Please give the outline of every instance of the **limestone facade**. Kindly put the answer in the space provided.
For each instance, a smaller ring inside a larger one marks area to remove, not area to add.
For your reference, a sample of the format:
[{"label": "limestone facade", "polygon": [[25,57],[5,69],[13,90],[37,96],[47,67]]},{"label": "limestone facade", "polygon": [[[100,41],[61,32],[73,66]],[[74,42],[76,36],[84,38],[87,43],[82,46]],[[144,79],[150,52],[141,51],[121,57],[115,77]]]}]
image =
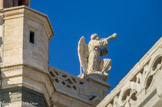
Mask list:
[{"label": "limestone facade", "polygon": [[161,107],[162,105],[162,87],[161,83],[162,79],[162,36],[157,43],[147,52],[144,56],[131,70],[121,81],[116,87],[116,88],[111,91],[97,107]]}]

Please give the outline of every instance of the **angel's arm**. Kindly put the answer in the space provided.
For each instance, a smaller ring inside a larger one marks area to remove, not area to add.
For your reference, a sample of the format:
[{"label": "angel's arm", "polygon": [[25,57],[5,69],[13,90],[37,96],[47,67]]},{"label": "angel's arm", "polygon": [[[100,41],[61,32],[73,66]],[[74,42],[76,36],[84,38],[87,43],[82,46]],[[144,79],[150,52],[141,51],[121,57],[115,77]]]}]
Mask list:
[{"label": "angel's arm", "polygon": [[105,39],[102,39],[98,40],[93,43],[95,46],[96,47],[103,47],[101,46],[106,47],[107,47],[108,43],[109,42]]},{"label": "angel's arm", "polygon": [[106,39],[107,41],[112,40],[114,40],[117,36],[117,34],[115,32],[114,34],[110,36],[107,38]]}]

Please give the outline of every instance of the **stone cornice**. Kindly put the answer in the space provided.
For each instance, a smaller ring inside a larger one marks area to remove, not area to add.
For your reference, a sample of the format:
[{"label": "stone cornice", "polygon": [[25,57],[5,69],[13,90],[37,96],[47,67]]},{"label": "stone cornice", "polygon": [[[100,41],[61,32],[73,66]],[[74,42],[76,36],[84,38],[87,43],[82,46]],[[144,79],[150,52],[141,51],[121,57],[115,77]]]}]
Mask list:
[{"label": "stone cornice", "polygon": [[49,40],[53,37],[54,33],[53,29],[49,20],[48,16],[37,11],[25,6],[20,6],[16,7],[13,7],[4,9],[4,11],[0,11],[0,15],[3,15],[4,13],[5,20],[12,19],[12,18],[25,17],[31,19],[29,20],[33,20],[35,21],[43,24],[48,35]]},{"label": "stone cornice", "polygon": [[[55,88],[52,84],[52,82],[50,78],[50,76],[48,72],[49,71],[44,71],[31,65],[25,64],[16,64],[18,65],[6,66],[1,67],[1,72],[3,76],[1,78],[4,80],[9,79],[22,77],[23,82],[22,80],[20,83],[6,85],[1,87],[2,89],[11,88],[17,86],[24,86],[28,88],[32,89],[38,92],[43,93],[47,100],[47,103],[50,104],[49,102],[50,102],[49,100],[52,94],[53,93],[55,92]],[[43,91],[39,89],[34,86],[24,83],[24,79],[27,79],[36,83],[41,84],[42,84],[42,85],[46,91],[46,93]],[[11,71],[15,71],[13,70],[21,70],[17,73],[15,73],[11,75],[9,74],[5,75],[5,72]],[[36,75],[40,74],[38,75],[44,75],[46,77],[46,81],[41,80],[38,76],[34,76]],[[32,75],[29,74],[31,73],[26,73],[25,70],[26,72],[25,68],[26,69],[30,71],[32,71]],[[50,86],[52,88],[49,88],[49,84]]]},{"label": "stone cornice", "polygon": [[[76,100],[77,101],[81,101],[79,102],[85,103],[90,106],[91,105],[93,104],[89,101],[78,96],[74,93],[75,94],[69,93],[66,92],[68,91],[62,91],[64,90],[60,89],[61,87],[53,85],[52,85],[53,89],[53,94],[50,94],[48,90],[48,88],[44,82],[40,81],[35,78],[31,77],[30,76],[23,73],[23,71],[19,74],[17,74],[6,77],[1,78],[3,79],[10,78],[21,77],[29,79],[33,81],[35,81],[39,83],[43,84],[48,94],[48,97],[49,95],[52,99],[55,95],[56,94],[60,94],[64,96],[66,96],[72,98],[72,101]],[[1,72],[6,72],[11,70],[15,70],[22,69],[26,67],[38,72],[42,73],[47,76],[51,83],[50,84],[53,84],[51,77],[48,71],[45,71],[43,70],[28,64],[15,64],[17,65],[7,66],[2,66],[1,68]],[[41,91],[35,88],[23,83],[19,84],[17,84],[9,85],[1,88],[4,88],[2,89],[11,88],[15,86],[24,86],[39,92],[42,93]],[[60,70],[56,68],[54,68],[61,72],[74,78],[80,81],[85,82],[86,82],[86,81],[78,77],[76,77],[72,75]],[[46,99],[48,99],[48,98],[45,94]],[[33,75],[35,75],[34,73]]]}]

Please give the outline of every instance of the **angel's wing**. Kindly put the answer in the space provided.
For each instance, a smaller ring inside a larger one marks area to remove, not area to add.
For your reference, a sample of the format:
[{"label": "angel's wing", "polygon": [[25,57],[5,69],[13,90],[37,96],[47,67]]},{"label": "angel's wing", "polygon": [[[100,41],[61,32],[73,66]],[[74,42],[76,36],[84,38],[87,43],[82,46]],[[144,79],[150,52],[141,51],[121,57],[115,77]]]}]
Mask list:
[{"label": "angel's wing", "polygon": [[78,46],[78,54],[81,67],[83,67],[83,72],[87,74],[88,61],[88,57],[89,53],[88,55],[89,51],[88,53],[88,47],[86,43],[85,44],[85,39],[83,35],[79,41]]}]

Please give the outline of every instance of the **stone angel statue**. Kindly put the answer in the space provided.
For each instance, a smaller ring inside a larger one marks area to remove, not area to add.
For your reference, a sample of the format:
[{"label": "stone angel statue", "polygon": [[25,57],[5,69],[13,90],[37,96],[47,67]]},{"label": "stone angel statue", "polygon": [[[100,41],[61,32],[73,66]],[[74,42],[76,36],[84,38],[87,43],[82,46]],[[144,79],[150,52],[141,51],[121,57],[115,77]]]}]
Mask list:
[{"label": "stone angel statue", "polygon": [[85,39],[84,36],[82,36],[78,44],[78,54],[81,67],[81,73],[82,73],[82,67],[83,69],[83,74],[81,74],[80,75],[92,74],[93,73],[100,74],[104,74],[110,70],[111,70],[111,66],[112,62],[111,59],[101,59],[100,56],[104,56],[104,55],[108,54],[107,45],[108,47],[108,41],[111,40],[115,39],[117,36],[117,35],[115,32],[114,34],[110,36],[107,38],[100,39],[98,35],[97,34],[93,34],[91,35],[91,39],[88,45],[85,43]]}]

